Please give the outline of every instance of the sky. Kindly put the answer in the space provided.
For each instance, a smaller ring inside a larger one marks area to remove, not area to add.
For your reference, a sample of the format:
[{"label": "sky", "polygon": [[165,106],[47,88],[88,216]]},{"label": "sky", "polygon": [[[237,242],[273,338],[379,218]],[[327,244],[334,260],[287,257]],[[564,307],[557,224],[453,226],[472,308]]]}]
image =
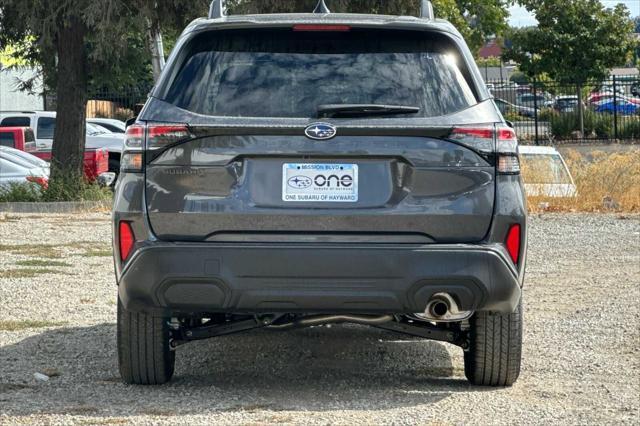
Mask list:
[{"label": "sky", "polygon": [[[510,21],[510,25],[519,27],[536,25],[536,21],[534,17],[528,13],[526,9],[520,6],[515,6],[510,9],[511,14]],[[616,4],[621,3],[625,4],[630,11],[632,17],[640,16],[640,0],[600,0],[607,7],[614,7]]]}]

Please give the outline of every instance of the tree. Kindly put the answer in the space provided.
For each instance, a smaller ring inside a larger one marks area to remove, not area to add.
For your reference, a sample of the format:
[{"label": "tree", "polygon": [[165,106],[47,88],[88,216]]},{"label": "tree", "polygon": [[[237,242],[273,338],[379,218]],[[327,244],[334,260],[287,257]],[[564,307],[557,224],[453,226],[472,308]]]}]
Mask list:
[{"label": "tree", "polygon": [[[433,0],[434,9],[437,16],[451,21],[463,35],[474,52],[478,50],[489,36],[499,35],[507,28],[508,6],[514,2],[510,0]],[[420,0],[325,0],[332,12],[373,13],[399,15],[411,15],[416,16],[419,12]],[[315,6],[318,0],[228,0],[230,13],[271,13],[310,12]]]},{"label": "tree", "polygon": [[[57,97],[57,115],[52,154],[50,188],[61,188],[57,196],[72,199],[77,198],[81,190],[83,154],[85,142],[85,119],[88,89],[90,84],[100,86],[113,81],[113,76],[124,75],[124,70],[137,59],[131,56],[130,44],[134,45],[144,38],[149,22],[166,22],[183,24],[192,14],[202,16],[207,12],[208,0],[198,0],[186,2],[176,0],[67,0],[63,1],[29,0],[0,0],[0,49],[10,45],[19,47],[17,54],[32,64],[40,66],[44,71],[46,85],[54,87]],[[137,61],[138,66],[148,66]]]},{"label": "tree", "polygon": [[628,61],[633,49],[633,25],[626,7],[621,4],[612,9],[605,9],[600,0],[523,0],[524,5],[530,12],[534,12],[539,23],[537,27],[514,30],[508,35],[512,46],[506,50],[503,56],[504,60],[514,60],[520,64],[520,69],[533,79],[545,73],[561,84],[575,84],[580,101],[580,128],[584,134],[582,99],[582,89],[590,80],[601,80],[607,77],[612,67],[623,65]]}]

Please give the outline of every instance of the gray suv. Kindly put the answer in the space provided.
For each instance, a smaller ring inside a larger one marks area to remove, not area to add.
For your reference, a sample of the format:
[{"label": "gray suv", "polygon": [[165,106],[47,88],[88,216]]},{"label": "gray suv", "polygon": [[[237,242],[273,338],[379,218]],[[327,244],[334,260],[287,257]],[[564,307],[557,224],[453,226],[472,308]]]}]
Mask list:
[{"label": "gray suv", "polygon": [[121,376],[126,383],[159,384],[170,380],[174,372],[176,348],[191,341],[256,329],[272,332],[336,323],[360,324],[457,345],[464,350],[465,376],[476,385],[507,386],[515,382],[520,372],[522,329],[521,293],[526,253],[526,207],[520,175],[516,135],[503,118],[485,86],[462,36],[449,22],[434,19],[430,3],[423,0],[422,17],[330,14],[322,0],[313,14],[225,16],[222,1],[215,0],[208,19],[197,19],[185,29],[139,117],[127,130],[113,213],[114,252],[118,287],[118,347]]}]

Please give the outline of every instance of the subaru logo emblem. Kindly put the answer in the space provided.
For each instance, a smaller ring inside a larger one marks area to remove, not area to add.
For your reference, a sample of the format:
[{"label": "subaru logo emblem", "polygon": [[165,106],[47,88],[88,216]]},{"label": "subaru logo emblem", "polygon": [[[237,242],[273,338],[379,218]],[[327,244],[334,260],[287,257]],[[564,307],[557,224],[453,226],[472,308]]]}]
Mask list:
[{"label": "subaru logo emblem", "polygon": [[311,179],[311,178],[304,176],[294,176],[288,180],[288,185],[293,188],[298,189],[304,189],[309,188],[312,184],[313,183]]},{"label": "subaru logo emblem", "polygon": [[336,134],[336,128],[328,123],[314,123],[306,128],[305,131],[306,136],[312,139],[317,140],[325,140],[333,138]]}]

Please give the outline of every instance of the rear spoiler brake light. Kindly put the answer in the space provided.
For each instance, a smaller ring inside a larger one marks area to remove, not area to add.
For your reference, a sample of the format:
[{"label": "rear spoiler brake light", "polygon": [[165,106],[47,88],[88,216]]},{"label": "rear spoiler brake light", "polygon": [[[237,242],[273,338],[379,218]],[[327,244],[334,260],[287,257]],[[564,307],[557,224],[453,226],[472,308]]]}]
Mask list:
[{"label": "rear spoiler brake light", "polygon": [[293,31],[321,32],[347,32],[351,30],[351,27],[347,25],[329,25],[307,24],[299,24],[293,26]]}]

